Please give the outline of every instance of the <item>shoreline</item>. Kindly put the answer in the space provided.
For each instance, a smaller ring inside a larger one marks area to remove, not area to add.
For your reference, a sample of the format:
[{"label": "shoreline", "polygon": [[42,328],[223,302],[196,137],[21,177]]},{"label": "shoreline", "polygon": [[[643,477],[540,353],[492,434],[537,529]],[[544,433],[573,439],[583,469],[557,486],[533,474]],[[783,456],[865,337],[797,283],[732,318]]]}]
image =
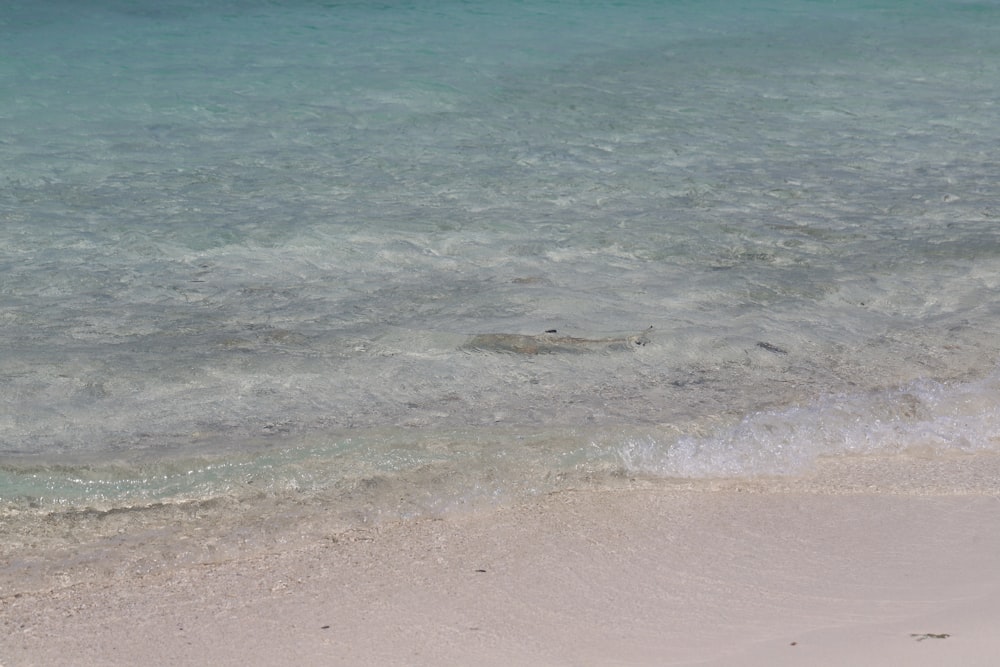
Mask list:
[{"label": "shoreline", "polygon": [[664,483],[626,489],[562,491],[509,507],[435,520],[401,521],[369,529],[356,529],[250,557],[139,574],[126,573],[69,586],[1,596],[0,666],[55,665],[71,654],[78,665],[172,664],[435,665],[485,664],[560,665],[779,665],[783,664],[882,665],[991,664],[1000,649],[994,630],[1000,617],[1000,484],[1000,455],[831,461],[804,478],[688,485]]}]

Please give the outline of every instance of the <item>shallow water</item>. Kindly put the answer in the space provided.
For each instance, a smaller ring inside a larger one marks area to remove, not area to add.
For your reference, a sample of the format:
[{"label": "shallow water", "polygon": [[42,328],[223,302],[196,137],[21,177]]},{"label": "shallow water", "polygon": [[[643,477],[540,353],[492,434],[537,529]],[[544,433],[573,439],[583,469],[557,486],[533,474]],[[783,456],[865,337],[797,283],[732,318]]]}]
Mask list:
[{"label": "shallow water", "polygon": [[86,526],[93,515],[155,530],[210,506],[260,527],[330,511],[350,526],[379,517],[420,516],[584,484],[615,484],[628,477],[701,478],[799,474],[821,456],[1000,450],[997,289],[1000,284],[999,150],[1000,5],[995,2],[699,3],[674,2],[204,3],[92,3],[85,9],[15,1],[0,20],[3,137],[0,142],[0,484],[4,523],[36,536],[43,521]]}]

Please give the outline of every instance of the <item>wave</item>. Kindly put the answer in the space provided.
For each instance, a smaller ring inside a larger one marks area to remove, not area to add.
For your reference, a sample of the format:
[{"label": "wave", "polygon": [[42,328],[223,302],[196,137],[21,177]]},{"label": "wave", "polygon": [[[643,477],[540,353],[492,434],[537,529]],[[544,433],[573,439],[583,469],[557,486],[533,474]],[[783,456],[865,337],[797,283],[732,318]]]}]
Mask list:
[{"label": "wave", "polygon": [[630,438],[615,451],[625,471],[663,477],[702,478],[800,474],[822,457],[854,455],[887,455],[909,453],[940,454],[950,452],[1000,452],[1000,369],[985,377],[964,383],[944,383],[923,379],[902,387],[862,393],[829,395],[809,404],[752,413],[733,426],[707,436],[685,436],[672,440],[651,436]]}]

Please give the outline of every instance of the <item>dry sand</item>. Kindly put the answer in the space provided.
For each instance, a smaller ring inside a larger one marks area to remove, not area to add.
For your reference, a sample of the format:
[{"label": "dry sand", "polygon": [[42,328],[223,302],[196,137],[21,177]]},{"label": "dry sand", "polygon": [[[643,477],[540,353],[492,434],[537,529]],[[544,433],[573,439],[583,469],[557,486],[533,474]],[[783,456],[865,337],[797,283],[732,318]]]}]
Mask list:
[{"label": "dry sand", "polygon": [[1000,457],[985,455],[948,458],[829,462],[808,479],[701,484],[637,483],[630,490],[566,491],[520,505],[472,515],[385,525],[243,559],[21,593],[3,591],[0,614],[0,664],[6,667],[25,665],[720,665],[1000,665]]}]

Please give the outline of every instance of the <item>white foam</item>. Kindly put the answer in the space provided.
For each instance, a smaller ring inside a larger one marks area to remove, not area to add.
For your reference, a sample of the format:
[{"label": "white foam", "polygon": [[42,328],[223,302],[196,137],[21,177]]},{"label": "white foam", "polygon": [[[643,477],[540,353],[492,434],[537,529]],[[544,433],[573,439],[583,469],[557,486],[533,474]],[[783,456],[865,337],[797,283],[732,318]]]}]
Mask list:
[{"label": "white foam", "polygon": [[965,383],[914,382],[902,388],[858,394],[828,396],[807,405],[750,414],[731,427],[709,436],[688,436],[672,439],[653,436],[630,439],[616,451],[624,467],[629,472],[671,477],[733,477],[792,474],[804,470],[822,456],[896,454],[911,451],[928,453],[1000,451],[1000,370],[982,379]]}]

